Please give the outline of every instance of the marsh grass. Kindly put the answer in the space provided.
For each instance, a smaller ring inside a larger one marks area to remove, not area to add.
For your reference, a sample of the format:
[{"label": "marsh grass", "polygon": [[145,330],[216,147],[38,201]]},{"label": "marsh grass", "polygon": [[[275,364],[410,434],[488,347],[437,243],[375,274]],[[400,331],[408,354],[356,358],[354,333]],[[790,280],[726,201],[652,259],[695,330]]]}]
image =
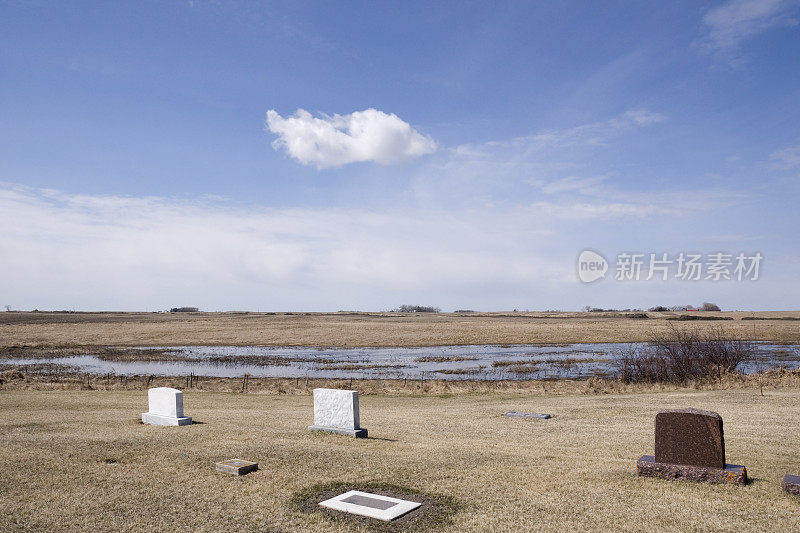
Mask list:
[{"label": "marsh grass", "polygon": [[530,363],[513,365],[506,368],[508,371],[513,373],[520,374],[524,374],[537,373],[543,370],[535,363],[532,362]]},{"label": "marsh grass", "polygon": [[358,370],[381,369],[394,369],[403,368],[407,365],[398,364],[361,363],[363,364],[343,362],[334,362],[317,365],[317,368],[321,370]]},{"label": "marsh grass", "polygon": [[478,360],[474,357],[460,356],[425,356],[423,357],[415,358],[415,362],[422,363],[441,363],[452,362],[469,361]]},{"label": "marsh grass", "polygon": [[[433,379],[429,376],[424,378],[365,379],[291,378],[248,378],[246,391],[242,390],[242,378],[221,378],[196,376],[190,381],[189,376],[142,376],[88,375],[81,373],[24,372],[22,367],[12,367],[0,373],[0,391],[22,390],[59,391],[78,390],[114,391],[146,391],[148,387],[164,386],[200,392],[225,392],[274,395],[309,395],[314,388],[355,388],[363,395],[385,394],[398,395],[459,394],[467,392],[502,392],[526,395],[544,389],[553,394],[596,393],[635,393],[673,390],[688,387],[698,390],[743,389],[761,386],[779,388],[800,387],[800,370],[790,370],[780,367],[755,374],[726,373],[688,380],[684,383],[658,382],[625,382],[612,375],[598,375],[582,380],[553,377],[536,380],[523,379],[493,380],[478,379],[452,380]],[[481,372],[482,368],[464,369],[468,373]]]}]

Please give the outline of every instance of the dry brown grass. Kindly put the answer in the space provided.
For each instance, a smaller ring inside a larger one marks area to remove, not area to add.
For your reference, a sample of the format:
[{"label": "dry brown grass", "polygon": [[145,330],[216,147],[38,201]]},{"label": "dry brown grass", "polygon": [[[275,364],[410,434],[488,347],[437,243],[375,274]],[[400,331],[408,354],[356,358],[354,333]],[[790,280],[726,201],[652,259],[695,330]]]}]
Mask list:
[{"label": "dry brown grass", "polygon": [[[477,344],[563,344],[581,342],[623,342],[646,341],[656,332],[665,331],[676,322],[666,320],[681,313],[649,313],[650,319],[629,318],[620,313],[479,313],[464,315],[455,314],[343,313],[270,314],[264,313],[20,313],[0,313],[0,345],[5,346],[107,346],[244,345],[344,347],[367,346],[431,346]],[[782,316],[800,317],[800,312],[731,312],[702,314],[733,317],[730,321],[693,321],[690,326],[702,329],[720,327],[727,333],[747,338],[800,344],[800,328],[797,321],[779,320]],[[765,320],[741,321],[745,316],[755,316]]]},{"label": "dry brown grass", "polygon": [[[781,492],[780,481],[784,473],[800,473],[795,437],[800,429],[800,388],[767,389],[763,397],[752,388],[733,390],[680,390],[660,393],[620,394],[552,394],[534,390],[432,395],[365,395],[361,401],[362,423],[374,438],[363,440],[307,432],[313,405],[309,395],[250,394],[186,391],[184,400],[187,413],[203,424],[177,428],[143,426],[137,420],[147,401],[143,391],[0,391],[0,530],[187,530],[341,531],[366,528],[293,507],[295,495],[319,483],[376,482],[449,497],[462,504],[445,529],[455,531],[788,531],[800,529],[800,501]],[[653,418],[659,408],[689,406],[713,410],[724,416],[728,461],[746,465],[753,481],[748,487],[714,486],[635,477],[635,460],[653,449]],[[257,460],[262,470],[239,479],[214,472],[214,461],[234,457]],[[499,416],[509,410],[553,413],[550,421],[510,419]]]},{"label": "dry brown grass", "polygon": [[357,389],[364,395],[442,395],[472,393],[539,394],[621,394],[675,391],[687,388],[696,390],[767,389],[789,389],[800,388],[800,370],[774,369],[757,374],[725,373],[680,383],[627,383],[615,378],[593,377],[585,380],[565,379],[543,380],[518,379],[508,380],[479,380],[473,379],[453,380],[400,378],[396,379],[258,378],[222,378],[202,376],[138,376],[95,375],[65,371],[51,364],[10,367],[0,372],[0,390],[22,390],[61,391],[78,390],[119,391],[146,390],[150,387],[164,386],[200,392],[229,392],[288,395],[307,395],[315,388],[338,388]]}]

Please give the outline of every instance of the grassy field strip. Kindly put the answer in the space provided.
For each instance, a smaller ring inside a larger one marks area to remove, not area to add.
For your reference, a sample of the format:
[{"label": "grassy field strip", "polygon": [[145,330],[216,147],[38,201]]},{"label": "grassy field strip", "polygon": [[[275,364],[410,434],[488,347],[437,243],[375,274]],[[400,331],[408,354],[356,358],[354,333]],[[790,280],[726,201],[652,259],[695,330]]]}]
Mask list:
[{"label": "grassy field strip", "polygon": [[[800,473],[800,452],[793,437],[800,428],[800,389],[770,391],[764,398],[751,390],[604,395],[526,396],[517,394],[487,393],[434,397],[374,395],[361,398],[362,423],[374,438],[362,441],[307,431],[313,406],[310,396],[249,395],[185,392],[186,413],[203,423],[184,428],[145,427],[137,422],[147,400],[141,391],[3,391],[0,395],[0,464],[3,474],[0,484],[0,530],[21,528],[142,530],[159,528],[205,530],[260,528],[275,531],[310,529],[325,531],[347,530],[347,525],[295,509],[288,503],[295,492],[321,481],[386,481],[422,491],[450,495],[464,503],[448,529],[585,531],[615,528],[635,531],[672,530],[695,531],[787,531],[800,527],[800,503],[781,492],[780,479],[787,472]],[[653,417],[659,408],[690,406],[718,411],[724,418],[728,461],[746,465],[754,482],[744,488],[674,483],[635,477],[635,459],[653,450]],[[213,462],[234,457],[257,460],[262,470],[239,479],[214,473]],[[500,417],[508,409],[553,413],[556,417],[546,422]]]},{"label": "grassy field strip", "polygon": [[[378,313],[245,314],[227,313],[0,313],[0,338],[5,346],[68,346],[73,345],[118,346],[236,345],[353,347],[364,346],[387,347],[483,344],[557,344],[587,342],[646,342],[654,332],[663,331],[675,324],[703,329],[720,327],[729,333],[747,338],[800,344],[799,311],[739,312],[703,313],[704,317],[724,317],[732,320],[677,322],[669,320],[682,313],[648,313],[648,319],[631,318],[619,313],[489,313],[469,315],[419,313],[415,314]],[[754,317],[763,320],[741,320]]]}]

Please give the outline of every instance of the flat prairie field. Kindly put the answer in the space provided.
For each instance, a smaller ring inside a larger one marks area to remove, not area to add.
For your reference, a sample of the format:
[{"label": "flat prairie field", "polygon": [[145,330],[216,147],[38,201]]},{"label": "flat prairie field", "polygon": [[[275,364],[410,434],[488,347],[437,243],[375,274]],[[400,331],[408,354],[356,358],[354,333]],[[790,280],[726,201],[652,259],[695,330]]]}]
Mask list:
[{"label": "flat prairie field", "polygon": [[[800,311],[772,312],[744,312],[595,313],[291,313],[110,313],[1,312],[0,317],[0,347],[17,346],[59,347],[64,346],[140,346],[229,345],[350,347],[398,347],[485,344],[552,344],[649,341],[652,335],[673,325],[703,329],[718,328],[742,338],[794,344],[800,343]],[[674,319],[688,316],[702,319],[686,321]]]},{"label": "flat prairie field", "polygon": [[[361,422],[369,431],[369,439],[310,432],[313,399],[308,395],[249,394],[185,391],[184,411],[198,423],[182,427],[143,426],[139,414],[147,408],[145,391],[0,391],[0,530],[106,531],[376,531],[797,531],[800,527],[800,499],[781,492],[781,479],[785,473],[800,474],[800,455],[796,437],[800,428],[800,388],[765,391],[762,397],[757,388],[709,391],[686,390],[624,394],[471,393],[421,396],[366,395],[361,398]],[[654,452],[654,415],[661,408],[695,407],[719,412],[724,419],[727,462],[746,466],[752,481],[744,487],[666,481],[635,476],[638,457]],[[352,488],[365,488],[426,502],[417,514],[390,524],[323,511],[315,504],[322,498]],[[231,457],[257,461],[261,469],[242,478],[215,472],[214,463]],[[553,413],[551,420],[514,419],[500,416],[509,410]]]}]

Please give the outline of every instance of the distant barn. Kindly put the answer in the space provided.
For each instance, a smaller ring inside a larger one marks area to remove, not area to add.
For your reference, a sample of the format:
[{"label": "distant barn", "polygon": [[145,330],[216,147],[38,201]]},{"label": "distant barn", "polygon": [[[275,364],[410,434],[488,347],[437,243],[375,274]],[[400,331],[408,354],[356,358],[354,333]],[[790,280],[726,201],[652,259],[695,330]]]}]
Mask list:
[{"label": "distant barn", "polygon": [[195,307],[176,307],[170,309],[170,312],[174,313],[181,312],[199,312],[199,308]]}]

